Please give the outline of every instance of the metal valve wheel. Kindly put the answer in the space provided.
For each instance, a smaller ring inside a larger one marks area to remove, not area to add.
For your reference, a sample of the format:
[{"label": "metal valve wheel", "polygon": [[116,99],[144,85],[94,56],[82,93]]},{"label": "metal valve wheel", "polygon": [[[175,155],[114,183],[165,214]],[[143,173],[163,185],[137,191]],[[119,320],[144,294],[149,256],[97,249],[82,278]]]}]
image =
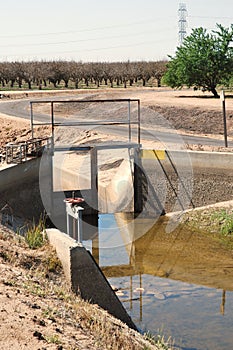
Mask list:
[{"label": "metal valve wheel", "polygon": [[75,198],[71,197],[73,198],[68,198],[64,199],[64,202],[67,203],[74,205],[79,204],[85,201],[83,200],[85,199],[77,197]]}]

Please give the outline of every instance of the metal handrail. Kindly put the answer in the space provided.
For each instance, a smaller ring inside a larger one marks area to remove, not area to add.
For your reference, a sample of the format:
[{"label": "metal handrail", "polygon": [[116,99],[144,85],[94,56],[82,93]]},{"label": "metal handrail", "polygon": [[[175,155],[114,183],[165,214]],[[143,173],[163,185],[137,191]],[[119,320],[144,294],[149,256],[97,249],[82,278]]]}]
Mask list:
[{"label": "metal handrail", "polygon": [[5,160],[7,164],[16,163],[16,164],[21,163],[28,160],[28,158],[39,157],[42,153],[43,148],[44,148],[46,144],[48,147],[49,139],[51,138],[45,137],[43,138],[35,138],[27,140],[23,142],[8,143],[5,147]]},{"label": "metal handrail", "polygon": [[[43,125],[52,125],[52,138],[54,138],[54,128],[58,126],[82,126],[97,125],[95,126],[102,125],[128,125],[128,142],[131,142],[132,134],[131,125],[137,125],[137,140],[140,145],[140,117],[141,119],[140,112],[140,99],[111,99],[101,100],[97,99],[87,100],[79,100],[71,99],[69,100],[38,100],[30,101],[31,124],[32,136],[33,139],[34,135],[34,126]],[[102,121],[98,120],[94,121],[85,121],[59,122],[55,121],[54,105],[58,103],[101,103],[111,103],[114,102],[128,102],[128,116],[127,121],[112,120]],[[36,104],[50,104],[50,122],[42,122],[38,123],[34,122],[34,118],[33,105]],[[137,110],[138,108],[137,117],[137,121],[131,121],[131,102],[137,102]]]}]

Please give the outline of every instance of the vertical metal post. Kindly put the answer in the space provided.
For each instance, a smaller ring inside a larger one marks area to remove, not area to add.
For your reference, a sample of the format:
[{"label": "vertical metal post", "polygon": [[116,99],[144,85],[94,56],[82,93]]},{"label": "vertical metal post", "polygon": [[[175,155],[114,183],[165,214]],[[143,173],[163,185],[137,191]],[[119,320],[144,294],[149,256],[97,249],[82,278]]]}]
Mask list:
[{"label": "vertical metal post", "polygon": [[85,210],[81,207],[78,207],[78,212],[77,225],[78,239],[78,243],[82,243],[82,210]]},{"label": "vertical metal post", "polygon": [[131,110],[130,99],[128,102],[128,134],[129,132],[128,137],[128,142],[131,142]]},{"label": "vertical metal post", "polygon": [[98,211],[98,165],[97,152],[97,148],[95,147],[93,147],[90,152],[91,162],[91,182],[92,200],[93,201],[92,208],[94,209],[94,213]]},{"label": "vertical metal post", "polygon": [[228,147],[227,132],[227,128],[226,115],[225,98],[224,90],[222,90],[220,94],[220,98],[222,102],[223,119],[224,129],[224,139],[226,149]]},{"label": "vertical metal post", "polygon": [[51,116],[52,130],[52,139],[54,142],[54,104],[52,100],[51,103]]},{"label": "vertical metal post", "polygon": [[140,127],[140,121],[141,117],[140,112],[140,100],[138,100],[138,143],[139,145],[141,141],[141,137],[140,132],[141,134]]},{"label": "vertical metal post", "polygon": [[69,222],[69,215],[67,211],[66,210],[67,224],[67,232],[68,236],[70,236],[70,232],[69,225],[70,227]]},{"label": "vertical metal post", "polygon": [[54,165],[54,153],[52,152],[48,149],[46,153],[47,158],[48,174],[48,187],[50,198],[50,215],[53,215],[54,213],[54,173],[53,169]]},{"label": "vertical metal post", "polygon": [[31,130],[32,140],[34,137],[34,131],[33,116],[33,104],[34,103],[30,102],[30,111],[31,125]]},{"label": "vertical metal post", "polygon": [[134,190],[134,212],[137,213],[141,213],[143,209],[143,198],[142,181],[143,183],[142,174],[142,167],[140,155],[140,148],[134,148],[134,184],[133,182]]}]

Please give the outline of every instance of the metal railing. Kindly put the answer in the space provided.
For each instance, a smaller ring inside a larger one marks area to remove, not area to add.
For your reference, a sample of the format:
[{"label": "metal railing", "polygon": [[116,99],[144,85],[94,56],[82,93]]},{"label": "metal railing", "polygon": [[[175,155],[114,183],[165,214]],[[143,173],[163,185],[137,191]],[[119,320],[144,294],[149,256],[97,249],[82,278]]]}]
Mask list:
[{"label": "metal railing", "polygon": [[4,161],[8,164],[18,164],[27,161],[28,159],[40,157],[42,154],[44,147],[49,145],[48,144],[51,138],[46,137],[44,138],[35,138],[22,142],[8,143],[5,147],[1,154],[2,159],[2,163]]},{"label": "metal railing", "polygon": [[[140,143],[140,107],[140,99],[111,99],[101,100],[97,99],[89,100],[75,100],[40,100],[30,101],[31,125],[32,133],[32,137],[34,137],[34,127],[44,125],[50,125],[52,129],[52,137],[54,137],[54,131],[55,127],[66,126],[99,126],[106,125],[104,126],[117,125],[123,125],[128,126],[128,142],[132,142],[132,126],[136,124],[137,132],[137,141],[139,145]],[[128,107],[127,117],[125,121],[113,120],[98,120],[90,121],[71,120],[66,122],[57,120],[55,113],[55,105],[63,103],[67,104],[72,103],[72,104],[77,103],[77,104],[94,103],[100,104],[107,103],[116,103],[114,102],[126,103]],[[34,113],[33,106],[37,104],[50,104],[50,120],[46,122],[38,122],[40,123],[34,121]],[[137,116],[136,120],[132,121],[132,113],[131,104],[133,103],[137,103]]]}]

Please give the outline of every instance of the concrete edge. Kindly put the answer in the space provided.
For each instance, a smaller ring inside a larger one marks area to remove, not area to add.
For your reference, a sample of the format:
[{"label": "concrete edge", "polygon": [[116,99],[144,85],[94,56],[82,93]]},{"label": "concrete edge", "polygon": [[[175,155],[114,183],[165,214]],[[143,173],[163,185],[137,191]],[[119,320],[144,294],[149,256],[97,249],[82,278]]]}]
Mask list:
[{"label": "concrete edge", "polygon": [[133,329],[138,330],[118,298],[104,275],[92,256],[82,245],[78,243],[66,234],[56,229],[47,229],[46,231],[50,244],[56,249],[57,255],[61,262],[63,267],[64,273],[71,289],[85,300],[91,303],[96,304],[110,313],[110,314],[119,319]]},{"label": "concrete edge", "polygon": [[207,209],[216,208],[228,208],[232,207],[233,209],[233,200],[229,200],[231,201],[227,201],[219,202],[214,204],[210,204],[205,206],[197,207],[189,209],[183,210],[185,211],[180,211],[167,213],[166,212],[165,217],[171,218],[171,219],[180,217],[184,214],[188,212],[198,211]]},{"label": "concrete edge", "polygon": [[[190,161],[193,168],[214,168],[228,170],[232,170],[233,158],[233,153],[229,152],[213,152],[203,151],[181,150],[167,150],[166,152],[173,158],[175,159],[176,163],[176,165],[183,166],[185,167],[184,160],[184,154],[186,154],[186,156],[190,157]],[[189,166],[189,164],[186,165]]]}]

